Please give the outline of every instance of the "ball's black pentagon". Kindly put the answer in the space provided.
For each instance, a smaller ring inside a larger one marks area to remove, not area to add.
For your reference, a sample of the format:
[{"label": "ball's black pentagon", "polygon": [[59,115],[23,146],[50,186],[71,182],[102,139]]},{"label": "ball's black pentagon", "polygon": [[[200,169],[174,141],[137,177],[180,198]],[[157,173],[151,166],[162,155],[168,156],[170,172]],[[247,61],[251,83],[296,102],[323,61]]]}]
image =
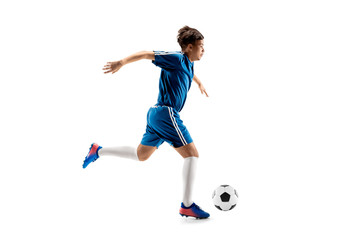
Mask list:
[{"label": "ball's black pentagon", "polygon": [[234,192],[236,196],[237,198],[238,196],[238,194],[236,190],[234,188]]},{"label": "ball's black pentagon", "polygon": [[216,191],[214,191],[212,197],[213,199],[215,197],[216,193]]},{"label": "ball's black pentagon", "polygon": [[219,209],[220,210],[222,210],[220,206],[215,205],[215,207]]},{"label": "ball's black pentagon", "polygon": [[230,198],[230,194],[229,194],[226,192],[225,192],[221,194],[220,197],[223,203],[224,202],[229,202]]},{"label": "ball's black pentagon", "polygon": [[235,204],[231,206],[229,210],[231,210],[237,205]]},{"label": "ball's black pentagon", "polygon": [[223,188],[230,186],[228,185],[221,185],[221,187],[225,187]]}]

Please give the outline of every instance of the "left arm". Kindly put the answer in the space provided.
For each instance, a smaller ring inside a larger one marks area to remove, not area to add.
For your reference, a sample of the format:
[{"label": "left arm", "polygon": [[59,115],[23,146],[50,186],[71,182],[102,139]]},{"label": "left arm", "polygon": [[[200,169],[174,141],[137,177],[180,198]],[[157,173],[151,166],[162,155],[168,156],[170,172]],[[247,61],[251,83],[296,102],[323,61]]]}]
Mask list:
[{"label": "left arm", "polygon": [[193,80],[196,84],[197,83],[202,94],[205,93],[206,96],[209,97],[204,87],[199,78],[195,75],[194,74]]}]

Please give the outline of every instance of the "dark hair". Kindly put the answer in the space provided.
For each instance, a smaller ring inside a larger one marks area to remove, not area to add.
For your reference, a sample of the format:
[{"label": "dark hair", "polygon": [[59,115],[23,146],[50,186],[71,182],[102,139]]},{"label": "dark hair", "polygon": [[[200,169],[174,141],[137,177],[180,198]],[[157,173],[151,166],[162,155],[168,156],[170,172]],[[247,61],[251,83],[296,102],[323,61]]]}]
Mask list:
[{"label": "dark hair", "polygon": [[194,28],[190,28],[189,26],[183,26],[178,32],[177,40],[183,51],[184,50],[185,50],[188,44],[195,44],[196,40],[203,40],[204,38],[204,37],[198,30]]}]

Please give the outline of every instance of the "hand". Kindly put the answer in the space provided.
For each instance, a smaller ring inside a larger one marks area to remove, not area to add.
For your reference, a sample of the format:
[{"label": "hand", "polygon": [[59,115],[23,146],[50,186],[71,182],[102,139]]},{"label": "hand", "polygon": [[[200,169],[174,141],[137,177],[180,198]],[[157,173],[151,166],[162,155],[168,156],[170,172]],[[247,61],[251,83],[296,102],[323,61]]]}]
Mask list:
[{"label": "hand", "polygon": [[117,72],[122,66],[124,66],[123,62],[120,60],[121,61],[110,62],[106,62],[108,63],[104,66],[103,70],[105,71],[104,74],[110,73],[111,72],[113,74]]},{"label": "hand", "polygon": [[199,88],[202,94],[205,93],[206,97],[209,97],[203,85],[204,84],[199,84]]}]

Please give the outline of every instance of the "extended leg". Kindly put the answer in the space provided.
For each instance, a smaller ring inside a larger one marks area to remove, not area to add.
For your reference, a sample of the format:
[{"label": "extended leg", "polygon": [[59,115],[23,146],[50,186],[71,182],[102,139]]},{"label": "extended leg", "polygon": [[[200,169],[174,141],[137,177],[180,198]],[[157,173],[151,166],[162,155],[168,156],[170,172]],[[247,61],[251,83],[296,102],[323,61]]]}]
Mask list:
[{"label": "extended leg", "polygon": [[114,156],[122,158],[130,159],[138,161],[144,161],[148,159],[157,148],[155,147],[147,146],[140,144],[136,150],[134,147],[125,146],[115,147],[109,147],[103,148],[97,144],[95,143],[91,145],[89,152],[84,161],[83,168],[85,168],[92,162],[96,161],[99,157],[106,156]]},{"label": "extended leg", "polygon": [[155,147],[139,144],[138,148],[136,149],[133,147],[124,146],[118,147],[109,147],[103,148],[99,150],[99,157],[108,155],[113,156],[135,160],[144,161],[148,159],[154,152],[157,148]]},{"label": "extended leg", "polygon": [[98,152],[99,157],[108,156],[113,156],[130,159],[135,160],[139,160],[138,157],[136,148],[128,146],[120,146],[118,147],[107,147],[101,148]]}]

